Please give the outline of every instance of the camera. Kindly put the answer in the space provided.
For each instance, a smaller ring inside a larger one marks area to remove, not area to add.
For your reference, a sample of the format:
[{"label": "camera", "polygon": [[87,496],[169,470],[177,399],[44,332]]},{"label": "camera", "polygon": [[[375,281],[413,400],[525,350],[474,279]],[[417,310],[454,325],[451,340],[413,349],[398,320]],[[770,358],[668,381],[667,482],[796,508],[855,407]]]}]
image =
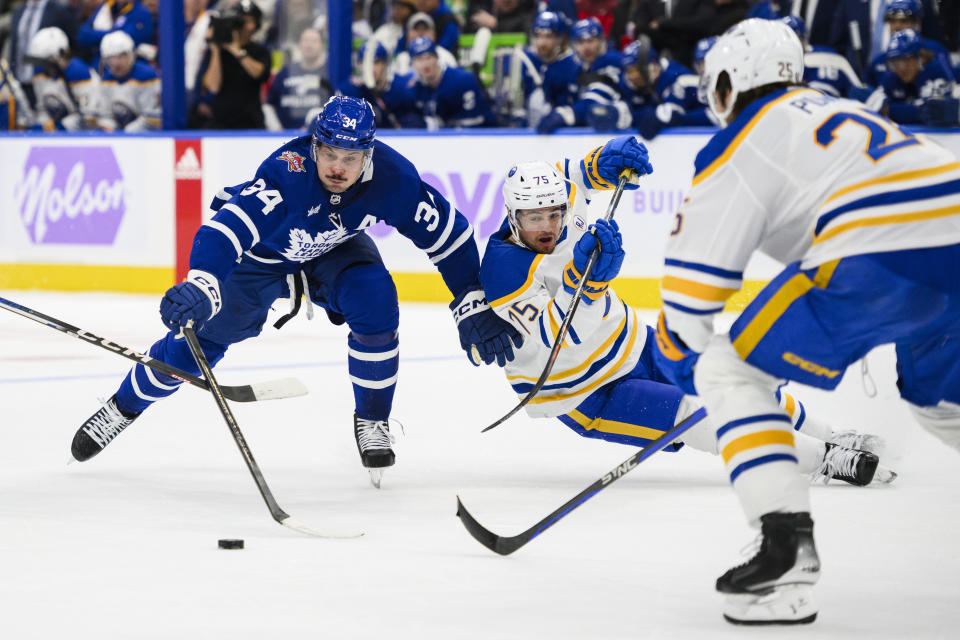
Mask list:
[{"label": "camera", "polygon": [[227,44],[233,41],[235,31],[239,31],[243,25],[243,16],[234,14],[235,15],[217,16],[211,16],[210,25],[212,29],[211,42],[219,44]]}]

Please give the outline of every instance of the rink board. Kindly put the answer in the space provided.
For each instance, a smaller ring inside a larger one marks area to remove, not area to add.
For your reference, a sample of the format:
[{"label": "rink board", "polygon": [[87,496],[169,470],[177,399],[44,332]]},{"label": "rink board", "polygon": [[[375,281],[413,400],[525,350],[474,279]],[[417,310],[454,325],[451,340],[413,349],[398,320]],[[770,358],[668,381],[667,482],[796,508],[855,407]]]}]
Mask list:
[{"label": "rink board", "polygon": [[[288,134],[222,135],[211,131],[188,135],[101,136],[55,135],[0,136],[0,267],[0,288],[159,293],[184,275],[193,231],[208,214],[207,206],[219,188],[249,179],[262,160],[292,136]],[[603,135],[579,132],[547,137],[519,133],[509,130],[380,135],[417,166],[424,180],[444,194],[474,225],[481,251],[488,237],[499,227],[503,217],[502,176],[516,160],[579,158],[608,139]],[[616,215],[629,247],[617,286],[621,295],[635,306],[658,307],[664,242],[693,175],[693,160],[713,132],[709,129],[668,131],[648,144],[655,171],[642,179],[640,189],[624,194]],[[379,224],[370,229],[397,284],[401,301],[446,302],[451,296],[423,252],[388,226]],[[760,257],[747,268],[744,292],[730,304],[737,308],[779,269],[776,262]],[[926,134],[956,152],[960,150],[958,130]],[[602,215],[610,196],[602,195],[591,204],[595,215]]]}]

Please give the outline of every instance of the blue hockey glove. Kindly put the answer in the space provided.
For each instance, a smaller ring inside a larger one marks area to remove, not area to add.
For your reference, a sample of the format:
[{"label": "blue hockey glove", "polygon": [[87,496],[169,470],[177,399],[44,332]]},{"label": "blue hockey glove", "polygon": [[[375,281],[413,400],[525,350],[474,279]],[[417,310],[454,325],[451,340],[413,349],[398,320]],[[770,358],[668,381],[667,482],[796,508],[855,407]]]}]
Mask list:
[{"label": "blue hockey glove", "polygon": [[[585,184],[593,189],[613,189],[619,181],[619,174],[625,169],[632,169],[638,177],[651,173],[653,168],[649,160],[646,147],[632,135],[626,135],[609,140],[604,146],[594,149],[579,163]],[[635,181],[627,182],[626,189],[631,190],[639,188]]]},{"label": "blue hockey glove", "polygon": [[622,236],[615,220],[608,221],[600,218],[591,226],[590,231],[582,236],[573,248],[573,265],[579,274],[583,274],[590,255],[599,240],[600,246],[600,251],[588,277],[589,281],[596,282],[608,282],[616,277],[622,265],[625,255],[622,245]]},{"label": "blue hockey glove", "polygon": [[486,364],[492,364],[495,360],[500,367],[514,359],[513,346],[519,348],[522,343],[522,336],[510,323],[497,316],[490,308],[481,289],[471,289],[460,294],[450,306],[459,332],[461,346],[474,366],[479,366],[481,361]]},{"label": "blue hockey glove", "polygon": [[586,113],[587,124],[598,132],[622,131],[628,128],[632,121],[632,115],[628,105],[622,101],[618,101],[613,104],[606,105],[598,103],[591,104]]},{"label": "blue hockey glove", "polygon": [[556,111],[552,111],[542,118],[537,125],[537,133],[542,134],[551,134],[566,124],[562,115]]},{"label": "blue hockey glove", "polygon": [[919,113],[921,121],[926,125],[931,126],[955,126],[960,123],[960,100],[951,98],[939,99],[930,98],[922,102],[919,107]]},{"label": "blue hockey glove", "polygon": [[687,394],[692,395],[697,395],[694,383],[694,369],[700,354],[688,348],[684,342],[672,331],[667,326],[664,314],[662,310],[658,318],[656,330],[656,348],[653,353],[654,361],[658,370],[669,380]]},{"label": "blue hockey glove", "polygon": [[221,304],[219,289],[219,285],[214,277],[201,272],[191,271],[188,275],[187,281],[175,285],[166,292],[160,304],[160,313],[163,324],[171,330],[176,331],[193,319],[195,331],[199,329],[203,322],[213,317],[220,310]]}]

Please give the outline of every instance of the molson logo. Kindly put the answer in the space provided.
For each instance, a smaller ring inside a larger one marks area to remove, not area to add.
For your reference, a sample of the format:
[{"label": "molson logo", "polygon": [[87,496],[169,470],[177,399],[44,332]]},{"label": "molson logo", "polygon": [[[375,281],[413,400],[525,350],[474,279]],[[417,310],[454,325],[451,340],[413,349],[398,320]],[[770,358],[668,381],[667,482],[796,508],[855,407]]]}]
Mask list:
[{"label": "molson logo", "polygon": [[16,210],[33,244],[86,244],[109,245],[113,243],[126,208],[123,175],[110,147],[33,147],[27,158],[21,179],[14,187],[14,199]]}]

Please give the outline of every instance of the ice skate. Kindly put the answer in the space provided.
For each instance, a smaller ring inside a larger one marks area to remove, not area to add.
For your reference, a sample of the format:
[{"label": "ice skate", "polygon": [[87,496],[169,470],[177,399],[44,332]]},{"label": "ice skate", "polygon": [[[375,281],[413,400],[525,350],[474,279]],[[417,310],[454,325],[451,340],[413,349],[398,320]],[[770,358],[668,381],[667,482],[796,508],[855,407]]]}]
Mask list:
[{"label": "ice skate", "polygon": [[372,485],[379,489],[384,469],[391,466],[395,463],[395,455],[391,447],[394,437],[390,434],[388,422],[384,420],[379,421],[362,418],[354,413],[354,430],[358,448],[363,466],[368,469]]},{"label": "ice skate", "polygon": [[862,433],[852,430],[847,430],[833,433],[828,442],[849,449],[854,449],[868,452],[878,457],[882,457],[886,446],[885,440],[880,436],[872,434]]},{"label": "ice skate", "polygon": [[809,513],[770,513],[761,517],[762,524],[759,550],[749,561],[729,570],[716,581],[716,589],[726,595],[723,618],[734,624],[755,625],[812,623],[816,618],[818,610],[813,598],[812,586],[819,578],[820,564],[812,535],[813,523]]},{"label": "ice skate", "polygon": [[[812,474],[812,482],[817,482],[825,484],[831,479],[841,480],[855,486],[867,486],[873,481],[878,469],[879,460],[877,456],[869,452],[842,447],[828,442],[826,448],[823,460],[818,470]],[[891,474],[895,477],[892,471],[885,470],[885,474]]]},{"label": "ice skate", "polygon": [[81,427],[76,432],[71,445],[71,452],[74,459],[82,462],[94,457],[141,414],[128,414],[121,411],[116,404],[115,395],[104,403],[100,410],[87,419]]}]

